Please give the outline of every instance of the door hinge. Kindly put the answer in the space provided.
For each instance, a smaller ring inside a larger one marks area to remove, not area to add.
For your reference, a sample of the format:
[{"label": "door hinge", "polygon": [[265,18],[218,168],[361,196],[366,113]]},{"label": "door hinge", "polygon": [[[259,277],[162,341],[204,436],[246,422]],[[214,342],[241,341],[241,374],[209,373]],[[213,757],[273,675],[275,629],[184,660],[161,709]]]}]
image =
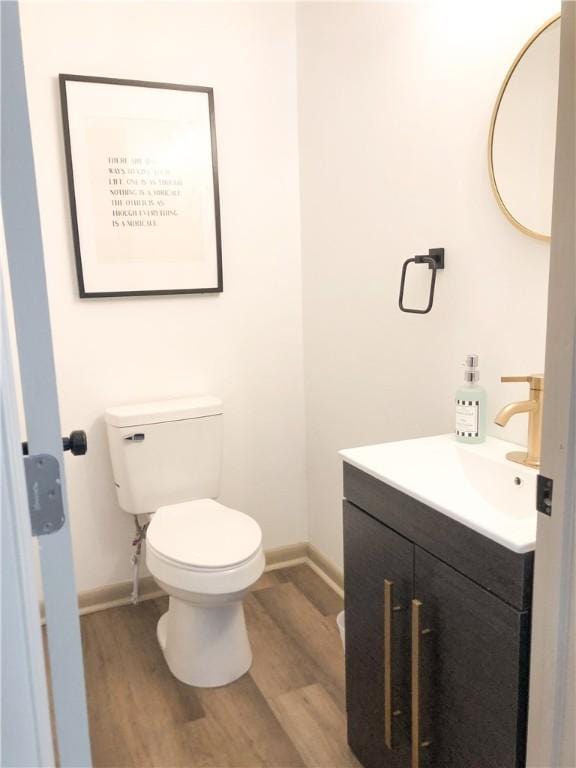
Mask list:
[{"label": "door hinge", "polygon": [[537,494],[536,507],[538,511],[551,517],[552,511],[553,480],[542,475],[538,475],[537,480]]},{"label": "door hinge", "polygon": [[55,533],[64,525],[65,519],[62,494],[59,462],[54,456],[47,454],[37,454],[24,457],[25,474],[27,487],[30,517],[33,536],[41,536]]}]

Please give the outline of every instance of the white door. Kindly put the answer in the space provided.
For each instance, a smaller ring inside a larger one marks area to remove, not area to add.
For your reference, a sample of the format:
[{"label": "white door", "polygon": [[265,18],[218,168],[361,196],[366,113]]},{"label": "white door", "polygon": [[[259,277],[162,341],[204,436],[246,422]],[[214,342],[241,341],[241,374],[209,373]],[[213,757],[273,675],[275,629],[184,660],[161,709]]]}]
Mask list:
[{"label": "white door", "polygon": [[576,580],[576,228],[575,149],[576,121],[576,3],[562,2],[559,88],[547,334],[541,474],[553,481],[552,503],[545,514],[539,513],[535,565],[527,764],[532,768],[573,768],[576,763],[576,737],[574,725],[576,618],[574,607]]},{"label": "white door", "polygon": [[[0,765],[8,767],[19,766],[49,766],[54,764],[42,639],[38,614],[38,595],[32,559],[32,545],[27,497],[17,419],[16,399],[12,374],[12,362],[3,297],[2,276],[0,272],[0,382],[1,532],[1,613],[2,631],[0,679],[2,686]],[[4,245],[2,233],[0,240],[0,252]]]},{"label": "white door", "polygon": [[[55,458],[59,466],[65,523],[56,531],[39,537],[39,544],[47,629],[48,657],[51,674],[54,717],[60,766],[82,768],[91,764],[80,630],[68,516],[60,424],[39,214],[26,93],[18,8],[18,2],[1,2],[1,193],[7,257],[12,295],[27,437],[30,454],[47,454]],[[38,644],[32,642],[27,650],[30,666],[38,670]],[[23,561],[30,556],[31,548],[19,549],[20,573],[29,573],[29,564]],[[26,765],[25,744],[21,744],[22,756],[12,755],[13,765]],[[38,739],[45,740],[40,721]],[[3,709],[10,708],[11,700],[3,700]],[[45,750],[40,759],[51,761]],[[29,603],[32,594],[29,589],[25,596]],[[30,619],[29,604],[24,606]],[[8,725],[3,716],[2,726]]]}]

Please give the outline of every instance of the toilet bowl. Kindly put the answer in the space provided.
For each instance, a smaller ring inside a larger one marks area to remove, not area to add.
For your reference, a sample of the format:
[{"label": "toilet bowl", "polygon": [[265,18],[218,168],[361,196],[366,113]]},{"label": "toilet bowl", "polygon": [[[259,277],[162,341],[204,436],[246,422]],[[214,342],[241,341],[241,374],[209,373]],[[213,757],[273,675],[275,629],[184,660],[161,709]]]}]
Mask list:
[{"label": "toilet bowl", "polygon": [[265,562],[262,547],[262,532],[257,522],[244,513],[227,507],[212,499],[199,499],[160,507],[153,516],[147,532],[146,551],[147,566],[155,580],[169,596],[169,610],[159,619],[157,637],[171,672],[184,683],[200,687],[218,687],[232,682],[248,671],[253,660],[246,629],[242,600],[248,590],[263,573]]}]

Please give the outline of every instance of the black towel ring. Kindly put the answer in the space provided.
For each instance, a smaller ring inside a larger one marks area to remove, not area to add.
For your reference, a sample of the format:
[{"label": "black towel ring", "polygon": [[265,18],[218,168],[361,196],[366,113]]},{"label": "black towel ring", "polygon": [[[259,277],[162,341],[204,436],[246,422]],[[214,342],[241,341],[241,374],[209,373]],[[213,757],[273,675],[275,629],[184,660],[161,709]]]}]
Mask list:
[{"label": "black towel ring", "polygon": [[[402,268],[399,298],[399,306],[400,310],[407,313],[424,314],[429,313],[433,305],[437,271],[444,268],[444,248],[434,248],[429,250],[428,255],[420,255],[407,259],[404,263]],[[432,271],[428,304],[424,309],[409,308],[404,306],[404,294],[407,269],[410,263],[420,264],[425,262]]]}]

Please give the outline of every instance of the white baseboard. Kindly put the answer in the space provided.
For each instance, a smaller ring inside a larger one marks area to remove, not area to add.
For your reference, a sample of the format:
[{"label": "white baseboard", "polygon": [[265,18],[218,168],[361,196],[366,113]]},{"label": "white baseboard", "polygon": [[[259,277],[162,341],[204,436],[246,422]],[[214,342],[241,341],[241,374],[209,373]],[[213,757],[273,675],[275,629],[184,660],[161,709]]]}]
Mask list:
[{"label": "white baseboard", "polygon": [[[132,598],[133,581],[127,581],[80,592],[78,596],[79,614],[83,615],[111,608],[131,604]],[[164,596],[165,592],[159,588],[152,576],[144,576],[139,579],[139,602]]]},{"label": "white baseboard", "polygon": [[[308,557],[306,560],[307,565],[337,594],[342,598],[344,598],[344,591],[337,581],[336,581],[312,558]],[[340,572],[332,566],[331,572],[336,575]],[[338,581],[342,581],[341,577]]]},{"label": "white baseboard", "polygon": [[308,554],[308,544],[304,542],[266,550],[265,553],[266,565],[265,570],[270,571],[294,565],[300,564],[306,561]]},{"label": "white baseboard", "polygon": [[310,564],[317,573],[343,596],[344,581],[342,571],[338,568],[315,547],[308,543],[307,548],[308,551],[307,556]]}]

